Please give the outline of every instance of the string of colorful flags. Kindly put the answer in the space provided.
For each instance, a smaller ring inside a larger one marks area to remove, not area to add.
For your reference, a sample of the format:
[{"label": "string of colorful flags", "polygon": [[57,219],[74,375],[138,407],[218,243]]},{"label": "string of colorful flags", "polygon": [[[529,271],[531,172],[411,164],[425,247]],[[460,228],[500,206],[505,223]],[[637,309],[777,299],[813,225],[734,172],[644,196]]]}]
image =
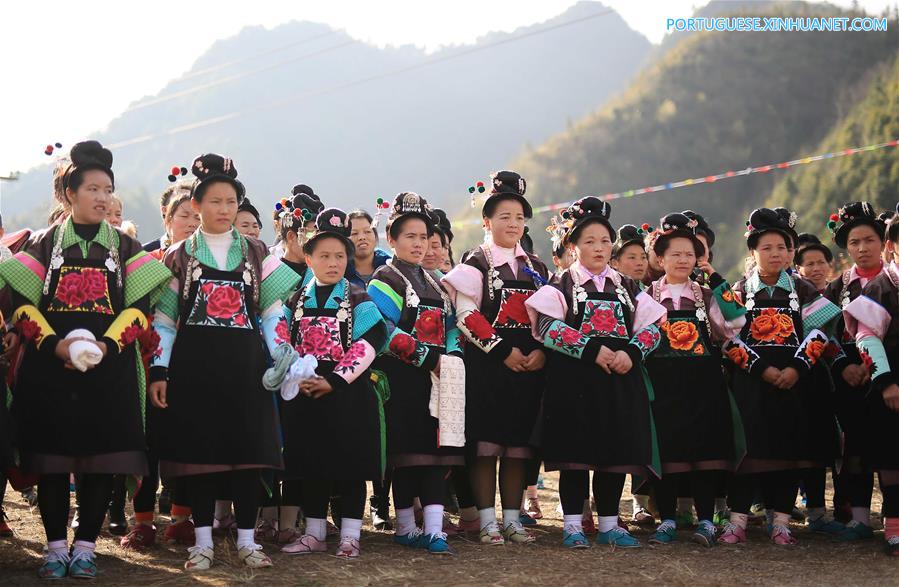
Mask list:
[{"label": "string of colorful flags", "polygon": [[[747,168],[736,171],[728,171],[712,175],[671,182],[619,192],[596,195],[603,200],[612,200],[637,196],[676,189],[683,187],[707,183],[713,183],[720,180],[786,169],[819,161],[854,155],[860,153],[869,152],[899,145],[899,138],[890,141],[859,147],[848,148],[833,152],[791,160],[783,162]],[[532,208],[534,214],[559,211],[570,205],[572,201],[566,201]],[[473,225],[480,225],[483,221],[479,218],[470,218],[453,222],[454,226],[460,228]],[[476,191],[483,194],[483,184],[479,182],[479,186]],[[474,191],[469,187],[470,192]]]}]

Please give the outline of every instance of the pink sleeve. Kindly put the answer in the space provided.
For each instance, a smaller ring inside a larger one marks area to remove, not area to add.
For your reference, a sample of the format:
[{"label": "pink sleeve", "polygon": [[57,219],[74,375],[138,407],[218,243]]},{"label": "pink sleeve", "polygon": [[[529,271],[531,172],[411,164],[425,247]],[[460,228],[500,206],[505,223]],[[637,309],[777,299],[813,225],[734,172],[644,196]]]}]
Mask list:
[{"label": "pink sleeve", "polygon": [[539,334],[539,313],[555,319],[564,321],[568,310],[567,303],[563,294],[556,288],[549,285],[544,285],[525,301],[525,306],[529,316],[533,335],[537,340],[542,342],[542,338]]},{"label": "pink sleeve", "polygon": [[667,317],[667,309],[644,292],[640,292],[636,298],[637,304],[633,321],[633,332],[636,332]]},{"label": "pink sleeve", "polygon": [[334,367],[334,373],[343,379],[349,384],[354,382],[360,374],[364,373],[372,363],[376,355],[375,350],[368,341],[363,339],[355,342],[350,346],[344,356]]},{"label": "pink sleeve", "polygon": [[483,288],[483,274],[476,268],[466,264],[459,264],[452,269],[448,274],[441,279],[455,305],[457,292],[464,294],[474,300],[479,309],[481,305]]},{"label": "pink sleeve", "polygon": [[855,299],[843,309],[843,315],[847,331],[855,336],[858,341],[861,336],[863,326],[867,333],[883,340],[891,321],[891,316],[883,306],[866,296],[862,295]]},{"label": "pink sleeve", "polygon": [[714,342],[722,343],[731,339],[738,335],[745,324],[745,315],[738,317],[731,321],[726,321],[714,297],[709,309],[709,319],[712,329],[712,338]]},{"label": "pink sleeve", "polygon": [[818,311],[831,303],[829,299],[823,296],[819,296],[817,299],[803,307],[802,312],[802,317],[804,320]]}]

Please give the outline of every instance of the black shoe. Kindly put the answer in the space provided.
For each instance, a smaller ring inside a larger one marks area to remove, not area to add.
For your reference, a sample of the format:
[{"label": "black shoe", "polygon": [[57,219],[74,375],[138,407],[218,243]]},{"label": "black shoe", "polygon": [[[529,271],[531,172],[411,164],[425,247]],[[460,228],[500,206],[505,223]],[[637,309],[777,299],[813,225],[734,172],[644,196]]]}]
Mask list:
[{"label": "black shoe", "polygon": [[127,493],[123,476],[117,475],[114,480],[114,485],[112,499],[109,505],[108,514],[108,518],[109,522],[108,527],[110,533],[117,536],[125,536],[128,532],[127,520],[125,513],[125,504]]},{"label": "black shoe", "polygon": [[373,495],[370,499],[370,515],[373,527],[380,531],[392,531],[394,527],[391,522],[389,516],[389,500]]}]

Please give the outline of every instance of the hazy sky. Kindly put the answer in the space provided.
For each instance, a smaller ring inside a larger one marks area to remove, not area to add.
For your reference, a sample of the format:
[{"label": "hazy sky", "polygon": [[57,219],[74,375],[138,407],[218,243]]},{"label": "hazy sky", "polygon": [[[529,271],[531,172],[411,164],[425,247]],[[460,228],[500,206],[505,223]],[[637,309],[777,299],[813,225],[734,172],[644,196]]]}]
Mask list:
[{"label": "hazy sky", "polygon": [[[0,24],[0,176],[12,170],[24,170],[47,159],[42,152],[46,144],[59,141],[67,146],[102,128],[136,98],[157,93],[170,79],[180,76],[217,39],[231,36],[247,25],[275,26],[293,20],[317,21],[346,30],[351,36],[377,44],[415,44],[431,50],[447,44],[470,43],[488,31],[506,31],[549,19],[574,4],[573,0],[274,0],[192,2],[188,0],[155,0],[139,2],[116,0],[46,0],[38,1],[12,0],[3,4]],[[605,0],[605,5],[615,8],[631,26],[657,44],[664,36],[666,18],[689,16],[704,0]],[[860,0],[859,5],[874,14],[897,0]],[[87,74],[80,66],[81,62],[92,66]],[[852,0],[835,0],[836,4],[849,5]]]}]

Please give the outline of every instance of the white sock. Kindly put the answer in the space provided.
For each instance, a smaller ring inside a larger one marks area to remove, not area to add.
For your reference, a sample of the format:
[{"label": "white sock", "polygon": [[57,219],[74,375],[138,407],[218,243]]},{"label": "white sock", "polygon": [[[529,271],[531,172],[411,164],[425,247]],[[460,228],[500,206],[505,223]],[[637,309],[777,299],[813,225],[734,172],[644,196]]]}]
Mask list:
[{"label": "white sock", "polygon": [[826,511],[825,507],[817,507],[815,508],[809,508],[808,511],[808,517],[807,515],[809,521],[815,521],[821,518],[825,515]]},{"label": "white sock", "polygon": [[532,485],[527,487],[526,492],[526,497],[532,499],[537,499],[538,497],[538,492],[537,487],[536,485]]},{"label": "white sock", "polygon": [[359,540],[361,536],[362,519],[358,519],[342,518],[340,531],[341,539],[347,538],[352,539]]},{"label": "white sock", "polygon": [[694,501],[693,498],[677,498],[677,513],[689,513],[692,515]]},{"label": "white sock", "polygon": [[396,531],[397,535],[404,536],[408,535],[417,528],[415,520],[414,510],[414,506],[412,507],[404,508],[395,510],[396,514],[397,527]]},{"label": "white sock", "polygon": [[326,538],[327,527],[325,519],[312,518],[306,517],[306,526],[305,533],[315,538],[320,541],[324,541]]},{"label": "white sock", "polygon": [[727,502],[726,498],[720,497],[722,498],[715,498],[714,506],[715,512],[722,512],[727,510]]},{"label": "white sock", "polygon": [[460,519],[464,521],[468,522],[479,519],[479,512],[475,506],[468,506],[470,507],[460,508]]},{"label": "white sock", "polygon": [[502,509],[503,526],[505,527],[514,522],[520,522],[520,511],[517,509]]},{"label": "white sock", "polygon": [[73,555],[81,552],[93,555],[94,551],[95,551],[96,543],[87,541],[80,540],[76,540],[73,545]]},{"label": "white sock", "polygon": [[610,531],[618,526],[618,516],[599,516],[598,531],[602,533]]},{"label": "white sock", "polygon": [[852,520],[866,525],[867,526],[871,526],[870,513],[870,508],[856,507],[851,507],[852,516]]},{"label": "white sock", "polygon": [[428,535],[437,534],[442,533],[444,506],[439,504],[432,504],[423,507],[424,533]]},{"label": "white sock", "polygon": [[496,516],[495,507],[491,507],[489,508],[479,509],[478,512],[480,523],[481,529],[483,529],[489,525],[497,521]]},{"label": "white sock", "polygon": [[282,506],[280,507],[278,529],[281,530],[288,530],[286,529],[296,528],[300,506]]},{"label": "white sock", "polygon": [[213,548],[212,531],[211,525],[206,527],[195,527],[195,545],[198,547],[202,547]]},{"label": "white sock", "polygon": [[570,533],[574,533],[578,532],[583,533],[582,516],[583,515],[578,514],[574,515],[563,515],[563,528]]},{"label": "white sock", "polygon": [[255,547],[254,536],[254,529],[245,529],[237,528],[237,538],[236,545],[238,549],[246,547]]},{"label": "white sock", "polygon": [[227,500],[216,500],[215,505],[215,511],[214,515],[217,520],[221,520],[231,513],[231,501]]},{"label": "white sock", "polygon": [[56,554],[63,555],[68,553],[68,545],[67,540],[59,540],[57,541],[49,541],[47,544],[47,548],[48,552],[55,552]]}]

